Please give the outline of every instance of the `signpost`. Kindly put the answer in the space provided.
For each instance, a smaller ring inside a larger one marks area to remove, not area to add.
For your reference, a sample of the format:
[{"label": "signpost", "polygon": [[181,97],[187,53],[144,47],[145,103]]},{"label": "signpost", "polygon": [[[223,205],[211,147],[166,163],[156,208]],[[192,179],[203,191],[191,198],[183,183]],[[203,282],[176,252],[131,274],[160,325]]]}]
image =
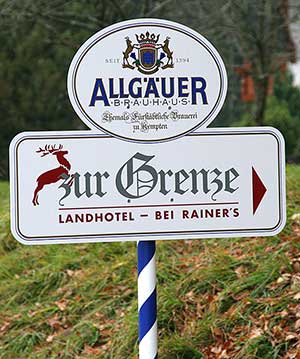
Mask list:
[{"label": "signpost", "polygon": [[156,282],[155,265],[155,240],[221,237],[268,236],[278,234],[285,225],[285,171],[284,140],[276,129],[264,127],[257,128],[203,129],[216,117],[224,102],[227,89],[227,78],[224,65],[218,52],[205,38],[185,26],[164,20],[140,19],[113,25],[92,36],[77,52],[71,64],[68,76],[68,93],[76,113],[93,131],[39,132],[21,133],[12,140],[10,149],[11,207],[11,230],[16,239],[24,244],[86,243],[91,242],[138,241],[139,359],[156,359],[157,354]]},{"label": "signpost", "polygon": [[281,231],[285,221],[284,155],[284,142],[279,132],[271,128],[213,129],[188,135],[175,141],[151,145],[131,143],[89,131],[79,132],[35,132],[19,134],[11,144],[11,178],[15,178],[12,188],[12,230],[16,239],[25,244],[39,244],[144,240],[184,239],[218,237],[274,235]]}]

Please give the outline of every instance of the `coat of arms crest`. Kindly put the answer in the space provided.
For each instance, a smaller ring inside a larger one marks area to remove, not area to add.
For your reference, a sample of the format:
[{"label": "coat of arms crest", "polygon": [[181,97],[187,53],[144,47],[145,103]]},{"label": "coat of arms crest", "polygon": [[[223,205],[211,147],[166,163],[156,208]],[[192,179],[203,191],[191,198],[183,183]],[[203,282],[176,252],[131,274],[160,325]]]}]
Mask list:
[{"label": "coat of arms crest", "polygon": [[133,44],[129,37],[125,38],[127,46],[126,50],[123,53],[123,68],[128,68],[133,69],[137,68],[141,73],[146,74],[152,74],[156,72],[161,68],[163,69],[170,68],[174,68],[173,57],[173,51],[170,50],[169,46],[170,38],[167,36],[163,43],[158,43],[160,35],[150,34],[148,31],[144,34],[136,35],[137,43]]}]

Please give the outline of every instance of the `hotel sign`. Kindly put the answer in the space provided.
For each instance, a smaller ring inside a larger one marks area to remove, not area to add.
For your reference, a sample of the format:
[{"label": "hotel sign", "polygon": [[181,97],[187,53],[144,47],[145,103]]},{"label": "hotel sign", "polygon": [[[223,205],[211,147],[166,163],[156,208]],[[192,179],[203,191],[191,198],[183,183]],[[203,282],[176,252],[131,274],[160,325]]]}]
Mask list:
[{"label": "hotel sign", "polygon": [[71,132],[43,132],[21,133],[12,141],[10,149],[11,203],[12,232],[19,241],[25,244],[74,243],[137,240],[178,239],[272,235],[278,234],[285,224],[284,145],[282,137],[277,130],[270,128],[244,128],[240,129],[213,129],[187,135],[175,141],[154,144],[134,143],[123,141],[91,131]]}]

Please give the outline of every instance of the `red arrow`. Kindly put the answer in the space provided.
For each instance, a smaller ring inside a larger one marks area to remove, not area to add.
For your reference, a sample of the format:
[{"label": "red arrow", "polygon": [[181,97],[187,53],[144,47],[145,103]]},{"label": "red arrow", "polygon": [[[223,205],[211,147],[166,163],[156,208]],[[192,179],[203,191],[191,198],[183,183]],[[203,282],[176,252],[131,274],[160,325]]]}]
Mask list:
[{"label": "red arrow", "polygon": [[252,181],[253,201],[253,215],[254,215],[264,196],[267,190],[262,181],[255,170],[253,166],[252,168]]}]

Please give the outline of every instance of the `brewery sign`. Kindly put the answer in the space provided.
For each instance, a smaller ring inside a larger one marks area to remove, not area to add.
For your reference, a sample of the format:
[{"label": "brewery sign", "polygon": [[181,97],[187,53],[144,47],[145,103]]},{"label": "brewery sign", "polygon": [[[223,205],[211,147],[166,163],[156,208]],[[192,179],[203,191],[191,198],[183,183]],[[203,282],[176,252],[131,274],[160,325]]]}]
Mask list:
[{"label": "brewery sign", "polygon": [[202,36],[188,27],[170,21],[154,19],[138,19],[124,22],[110,26],[92,36],[77,51],[70,66],[68,76],[68,93],[73,107],[80,118],[92,129],[100,130],[122,139],[143,142],[158,142],[173,139],[193,131],[199,127],[206,127],[216,117],[223,105],[227,90],[227,77],[224,63],[214,46]]}]

